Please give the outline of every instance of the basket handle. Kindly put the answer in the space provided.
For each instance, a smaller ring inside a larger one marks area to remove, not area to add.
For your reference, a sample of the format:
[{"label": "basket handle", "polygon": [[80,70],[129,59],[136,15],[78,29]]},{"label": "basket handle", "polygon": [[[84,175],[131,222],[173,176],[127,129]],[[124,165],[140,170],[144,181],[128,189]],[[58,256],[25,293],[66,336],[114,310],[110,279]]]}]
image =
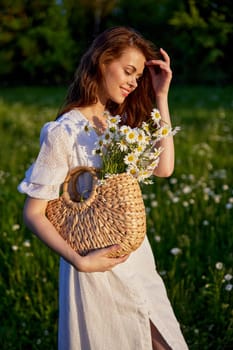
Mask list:
[{"label": "basket handle", "polygon": [[[71,200],[69,190],[69,185],[71,185],[71,188],[74,199],[75,202],[79,202],[79,204],[89,204],[94,200],[97,186],[98,179],[97,175],[98,171],[99,170],[93,167],[83,166],[78,166],[74,168],[67,174],[67,175],[64,181],[63,186],[63,194],[66,199]],[[78,178],[78,177],[84,173],[88,173],[87,172],[91,174],[93,179],[92,189],[89,197],[81,202],[81,196],[79,192],[77,190],[77,186],[76,186]]]}]

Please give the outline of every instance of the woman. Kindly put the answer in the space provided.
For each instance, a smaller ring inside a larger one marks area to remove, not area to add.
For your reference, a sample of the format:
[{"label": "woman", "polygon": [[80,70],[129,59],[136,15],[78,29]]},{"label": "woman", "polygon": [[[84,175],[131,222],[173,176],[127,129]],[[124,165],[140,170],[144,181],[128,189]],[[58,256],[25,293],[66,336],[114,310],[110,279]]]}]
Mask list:
[{"label": "woman", "polygon": [[[60,236],[46,217],[45,212],[48,200],[59,197],[59,190],[68,171],[78,165],[101,167],[100,158],[92,153],[99,133],[103,133],[106,127],[106,109],[112,114],[121,114],[123,123],[136,127],[149,118],[151,110],[155,103],[161,114],[164,122],[171,124],[167,99],[169,87],[172,76],[169,57],[163,49],[158,50],[134,30],[123,27],[115,27],[104,32],[97,37],[82,59],[69,89],[65,105],[57,120],[46,124],[41,132],[41,149],[35,162],[26,173],[26,177],[19,186],[19,190],[28,195],[24,209],[24,216],[27,226],[47,245],[61,256],[60,266],[59,321],[59,350],[109,350],[188,349],[167,297],[163,282],[156,271],[152,252],[147,237],[137,250],[128,256],[109,258],[108,254],[120,247],[113,246],[89,253],[84,257],[74,252]],[[164,148],[159,165],[153,173],[157,176],[168,176],[172,173],[174,165],[174,149],[172,136],[161,141]],[[87,121],[93,127],[89,136],[83,131]]]}]

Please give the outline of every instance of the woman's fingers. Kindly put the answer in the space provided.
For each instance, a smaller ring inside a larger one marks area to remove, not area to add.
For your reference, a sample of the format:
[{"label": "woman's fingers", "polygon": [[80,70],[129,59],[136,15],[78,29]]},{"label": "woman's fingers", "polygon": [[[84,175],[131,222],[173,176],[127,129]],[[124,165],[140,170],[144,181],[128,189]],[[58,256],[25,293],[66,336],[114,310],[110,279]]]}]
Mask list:
[{"label": "woman's fingers", "polygon": [[170,58],[168,54],[167,54],[165,50],[161,49],[160,50],[160,51],[163,56],[164,60],[158,59],[149,60],[144,64],[149,67],[157,66],[161,68],[163,70],[168,71],[166,72],[171,72],[170,65]]},{"label": "woman's fingers", "polygon": [[164,59],[166,63],[170,64],[170,58],[166,51],[164,49],[160,48],[160,51],[163,56]]},{"label": "woman's fingers", "polygon": [[85,272],[101,272],[108,271],[112,269],[119,264],[123,263],[124,262],[128,259],[129,255],[120,256],[120,257],[113,258],[108,256],[120,249],[120,245],[116,244],[106,248],[102,248],[91,252],[84,257],[84,267],[82,271]]},{"label": "woman's fingers", "polygon": [[147,65],[152,65],[156,64],[165,63],[169,65],[170,65],[170,58],[166,51],[162,49],[160,49],[160,51],[164,59],[165,60],[159,59],[154,59],[150,60],[145,63]]}]

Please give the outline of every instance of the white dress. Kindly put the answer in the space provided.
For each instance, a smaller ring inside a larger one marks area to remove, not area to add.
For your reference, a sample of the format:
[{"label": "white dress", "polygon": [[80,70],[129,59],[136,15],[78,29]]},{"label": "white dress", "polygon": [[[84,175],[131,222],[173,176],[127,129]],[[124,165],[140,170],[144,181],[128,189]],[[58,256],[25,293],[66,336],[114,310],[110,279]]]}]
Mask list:
[{"label": "white dress", "polygon": [[[61,258],[60,263],[59,290],[59,350],[152,350],[152,345],[150,327],[150,319],[157,328],[170,347],[174,350],[184,350],[188,348],[183,337],[167,296],[163,281],[156,270],[153,254],[147,237],[141,246],[134,252],[130,256],[126,262],[117,266],[111,271],[100,273],[80,273],[69,264]],[[57,121],[46,123],[41,132],[41,149],[35,162],[28,170],[24,179],[20,184],[18,188],[20,192],[25,193],[32,197],[49,200],[59,197],[60,187],[68,171],[77,165],[96,166],[100,166],[100,158],[92,153],[98,135],[92,129],[89,133],[83,130],[88,121],[78,110],[73,110],[60,117]],[[81,185],[86,188],[88,180],[84,178]]]}]

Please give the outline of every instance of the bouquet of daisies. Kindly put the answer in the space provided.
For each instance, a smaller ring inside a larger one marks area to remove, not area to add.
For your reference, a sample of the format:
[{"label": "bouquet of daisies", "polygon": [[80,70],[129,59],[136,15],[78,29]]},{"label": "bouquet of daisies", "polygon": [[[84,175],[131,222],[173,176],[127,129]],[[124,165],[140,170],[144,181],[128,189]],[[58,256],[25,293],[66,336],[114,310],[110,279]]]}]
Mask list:
[{"label": "bouquet of daisies", "polygon": [[147,122],[143,122],[141,127],[132,128],[125,125],[120,125],[121,117],[117,115],[112,117],[107,111],[107,128],[104,133],[100,136],[98,138],[94,152],[100,156],[102,160],[101,177],[103,179],[109,177],[114,174],[124,173],[125,172],[130,174],[138,180],[139,182],[147,184],[151,183],[150,177],[153,175],[154,169],[158,166],[160,155],[164,149],[161,146],[157,147],[159,141],[168,136],[173,135],[180,129],[177,127],[173,129],[168,125],[162,121],[160,113],[158,109],[153,109],[151,113],[151,119]]}]

